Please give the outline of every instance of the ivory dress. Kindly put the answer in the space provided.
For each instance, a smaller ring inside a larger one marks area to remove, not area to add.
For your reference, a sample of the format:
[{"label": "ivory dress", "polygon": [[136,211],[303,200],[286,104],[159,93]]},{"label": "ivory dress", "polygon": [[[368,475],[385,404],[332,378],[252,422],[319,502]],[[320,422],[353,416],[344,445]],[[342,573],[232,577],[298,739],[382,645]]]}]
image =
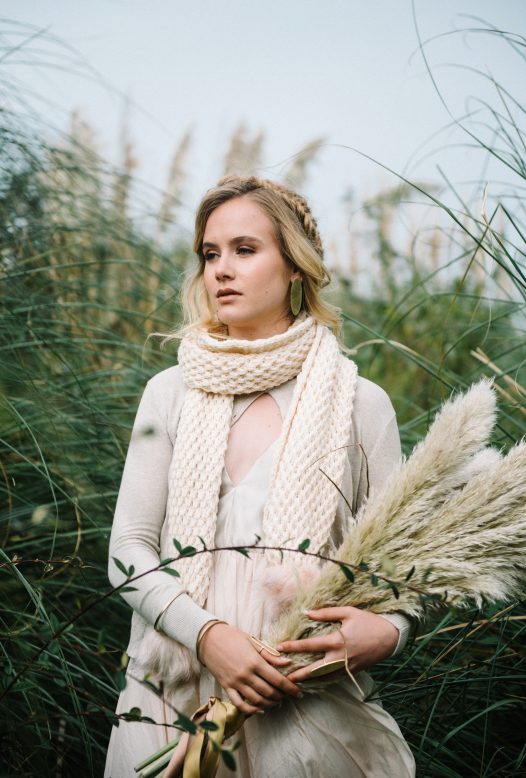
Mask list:
[{"label": "ivory dress", "polygon": [[[337,778],[409,778],[415,774],[414,759],[394,719],[376,702],[362,702],[358,691],[348,677],[340,676],[337,682],[328,686],[322,695],[306,693],[302,700],[289,699],[264,714],[252,716],[234,737],[242,742],[236,753],[238,778]],[[121,721],[118,728],[113,727],[108,750],[105,778],[128,778],[134,775],[134,766],[174,738],[178,732],[162,724],[175,721],[175,707],[189,715],[210,696],[225,696],[213,677],[204,669],[199,682],[182,684],[171,697],[162,699],[139,681],[145,675],[134,658],[132,640],[127,676],[128,682],[118,701],[117,714],[138,707],[157,724]],[[399,442],[392,407],[382,390],[364,379],[359,379],[354,411],[358,418],[352,429],[357,441],[350,450],[346,482],[353,509],[359,504],[367,485],[371,487],[383,478],[399,456]],[[253,551],[249,559],[234,551],[220,551],[215,554],[205,611],[217,618],[224,619],[251,634],[260,635],[265,616],[260,586],[268,566],[263,554]],[[216,547],[254,544],[257,535],[261,536],[261,523],[276,440],[263,453],[240,482],[235,486],[224,467],[221,482],[215,540]],[[361,426],[372,413],[378,428],[374,450],[366,442],[367,462],[364,466]],[[284,419],[294,384],[295,379],[267,392],[276,400]],[[341,503],[333,529],[333,542],[338,543],[350,517]],[[232,423],[236,421],[252,401],[262,393],[235,398]],[[367,695],[375,685],[369,675],[363,672],[355,677]],[[405,641],[406,623],[392,618],[402,633],[397,652]],[[217,774],[222,778],[233,774],[221,765]],[[112,540],[112,549],[118,547],[119,533]],[[130,472],[123,479],[122,492]]]}]

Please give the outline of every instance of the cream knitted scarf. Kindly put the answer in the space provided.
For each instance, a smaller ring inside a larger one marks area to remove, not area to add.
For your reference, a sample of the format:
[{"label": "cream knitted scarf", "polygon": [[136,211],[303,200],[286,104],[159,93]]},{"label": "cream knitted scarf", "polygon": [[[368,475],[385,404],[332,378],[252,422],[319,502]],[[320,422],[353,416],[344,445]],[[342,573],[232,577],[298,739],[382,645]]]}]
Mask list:
[{"label": "cream knitted scarf", "polygon": [[[301,540],[309,536],[313,550],[327,542],[339,495],[333,484],[319,471],[320,467],[340,486],[347,449],[356,379],[356,365],[342,356],[335,337],[311,317],[303,317],[282,334],[259,340],[218,340],[204,333],[193,333],[181,341],[179,360],[188,391],[184,399],[170,471],[167,515],[169,539],[176,538],[183,545],[199,546],[201,537],[208,548],[213,547],[219,493],[232,412],[233,396],[266,390],[298,376],[289,411],[284,421],[272,470],[263,518],[263,541],[265,545],[296,548]],[[178,565],[183,584],[201,607],[205,603],[212,562],[212,554],[199,554]]]},{"label": "cream knitted scarf", "polygon": [[[175,537],[182,546],[190,546],[213,548],[220,487],[235,395],[267,390],[298,376],[288,412],[283,422],[271,473],[263,519],[262,544],[293,549],[305,538],[310,538],[312,550],[319,549],[327,542],[336,511],[339,494],[333,483],[341,486],[348,444],[357,373],[356,365],[343,356],[335,337],[327,328],[303,314],[284,333],[258,340],[217,339],[207,333],[195,331],[184,337],[179,348],[179,361],[186,387],[170,469],[166,522],[168,531],[163,533],[162,558],[173,557],[175,550],[172,542]],[[205,604],[213,559],[210,553],[201,553],[175,563],[183,586],[200,606]],[[173,646],[175,641],[157,636]],[[162,672],[158,662],[155,669]]]}]

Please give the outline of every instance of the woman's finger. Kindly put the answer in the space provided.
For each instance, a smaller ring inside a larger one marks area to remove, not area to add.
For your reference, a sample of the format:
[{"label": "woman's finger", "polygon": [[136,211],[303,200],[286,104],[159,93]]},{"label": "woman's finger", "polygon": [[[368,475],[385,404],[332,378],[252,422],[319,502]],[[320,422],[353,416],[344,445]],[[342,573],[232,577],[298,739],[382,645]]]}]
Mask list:
[{"label": "woman's finger", "polygon": [[321,665],[323,665],[322,661],[318,662],[315,662],[298,669],[293,672],[288,676],[293,682],[298,683],[307,681],[311,679],[310,671],[316,668]]},{"label": "woman's finger", "polygon": [[[345,658],[340,648],[336,650],[327,652],[323,658],[295,670],[287,676],[292,681],[295,683],[299,683],[311,680],[311,671],[323,666],[330,662],[343,659]],[[334,670],[334,672],[340,673],[343,668],[338,668]]]},{"label": "woman's finger", "polygon": [[244,690],[240,686],[239,691],[250,700],[254,704],[258,704],[265,702],[273,704],[282,700],[285,694],[277,689],[263,678],[256,675],[246,682],[249,687],[258,695],[258,699],[254,699],[244,694]]},{"label": "woman's finger", "polygon": [[343,646],[343,639],[339,631],[335,631],[324,635],[298,640],[286,641],[275,647],[285,653],[297,652],[316,653],[323,653]]},{"label": "woman's finger", "polygon": [[260,694],[256,687],[256,682],[251,682],[250,684],[240,685],[238,691],[242,698],[249,704],[254,706],[259,709],[265,710],[274,706],[283,699],[283,695],[279,695],[274,698]]},{"label": "woman's finger", "polygon": [[274,656],[264,649],[261,653],[262,658],[270,664],[275,667],[285,667],[290,664],[290,659],[284,656]]},{"label": "woman's finger", "polygon": [[340,622],[349,617],[352,606],[343,606],[341,607],[330,607],[312,610],[307,610],[306,613],[310,619],[318,621],[327,621],[332,622],[336,621]]},{"label": "woman's finger", "polygon": [[239,710],[243,713],[248,716],[252,715],[256,713],[262,713],[265,711],[258,706],[250,704],[249,702],[245,700],[237,690],[233,689],[226,689],[228,696],[230,700],[235,706]]},{"label": "woman's finger", "polygon": [[300,699],[303,696],[301,690],[285,676],[283,675],[269,663],[264,661],[257,668],[257,674],[269,684],[284,695],[291,695]]}]

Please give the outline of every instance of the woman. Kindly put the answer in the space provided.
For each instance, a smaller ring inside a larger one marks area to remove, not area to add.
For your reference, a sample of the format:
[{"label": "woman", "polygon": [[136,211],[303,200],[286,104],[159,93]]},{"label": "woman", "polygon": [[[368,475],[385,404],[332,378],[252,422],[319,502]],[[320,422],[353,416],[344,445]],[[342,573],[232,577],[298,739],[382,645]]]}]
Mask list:
[{"label": "woman", "polygon": [[[182,296],[187,325],[179,350],[179,365],[159,373],[148,382],[138,410],[119,494],[111,538],[109,576],[114,587],[125,580],[113,557],[138,574],[155,570],[134,582],[135,590],[122,594],[133,609],[127,685],[118,702],[118,714],[137,707],[156,723],[124,722],[112,730],[105,775],[117,778],[133,775],[133,767],[174,737],[175,708],[189,715],[211,695],[224,696],[249,717],[238,736],[242,745],[236,753],[239,776],[261,778],[268,776],[414,776],[414,760],[393,719],[377,703],[366,703],[343,670],[334,674],[335,682],[322,694],[303,694],[299,685],[318,665],[347,656],[349,668],[367,694],[373,684],[362,670],[403,649],[408,625],[404,616],[383,617],[349,607],[312,612],[312,618],[336,622],[328,636],[281,645],[279,656],[249,637],[265,637],[288,591],[315,573],[304,555],[252,550],[249,557],[229,550],[197,553],[173,564],[181,578],[157,568],[160,560],[175,556],[174,544],[204,549],[255,545],[295,549],[307,537],[313,549],[333,550],[368,490],[380,485],[401,454],[394,410],[382,389],[356,375],[355,365],[343,356],[333,333],[339,330],[338,312],[319,297],[328,280],[317,225],[304,199],[271,180],[230,176],[206,193],[197,211],[194,249],[200,261]],[[320,661],[284,677],[288,651],[320,651]],[[148,672],[150,680],[164,680],[164,697],[140,682]]]}]

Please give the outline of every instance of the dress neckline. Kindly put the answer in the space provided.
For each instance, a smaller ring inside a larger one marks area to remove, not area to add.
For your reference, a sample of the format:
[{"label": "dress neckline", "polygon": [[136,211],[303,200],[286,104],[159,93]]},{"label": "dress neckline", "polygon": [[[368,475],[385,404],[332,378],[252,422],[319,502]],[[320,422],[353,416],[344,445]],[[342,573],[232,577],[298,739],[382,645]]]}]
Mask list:
[{"label": "dress neckline", "polygon": [[278,436],[263,452],[253,463],[250,468],[240,481],[237,484],[233,482],[227,470],[225,465],[223,469],[226,479],[231,487],[231,490],[237,488],[243,484],[249,477],[253,472],[257,465],[261,463],[261,462],[278,442],[280,436]]}]

